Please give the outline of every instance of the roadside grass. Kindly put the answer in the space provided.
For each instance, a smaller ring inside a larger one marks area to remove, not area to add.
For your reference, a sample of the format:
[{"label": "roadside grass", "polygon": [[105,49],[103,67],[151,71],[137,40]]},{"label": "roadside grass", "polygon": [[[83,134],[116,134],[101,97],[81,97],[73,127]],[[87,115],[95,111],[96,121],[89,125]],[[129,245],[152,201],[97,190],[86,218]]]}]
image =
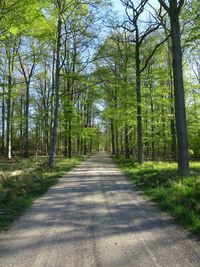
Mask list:
[{"label": "roadside grass", "polygon": [[127,160],[123,158],[119,158],[115,160],[124,173],[128,175],[144,193],[148,195],[152,200],[156,202],[158,206],[167,210],[176,218],[179,223],[185,226],[193,232],[200,236],[200,162],[190,162],[191,170],[191,175],[184,178],[180,178],[177,173],[177,164],[170,162],[146,162],[140,165],[135,163],[131,160]]},{"label": "roadside grass", "polygon": [[4,160],[0,160],[0,226],[0,230],[6,230],[16,218],[23,214],[26,209],[32,205],[34,200],[38,197],[43,195],[49,188],[57,182],[59,178],[66,174],[66,172],[70,170],[78,164],[82,160],[84,160],[84,157],[77,157],[69,159],[60,158],[56,158],[55,163],[55,167],[52,169],[48,169],[46,166],[47,157],[39,157],[37,160],[34,158],[20,160],[11,162]]}]

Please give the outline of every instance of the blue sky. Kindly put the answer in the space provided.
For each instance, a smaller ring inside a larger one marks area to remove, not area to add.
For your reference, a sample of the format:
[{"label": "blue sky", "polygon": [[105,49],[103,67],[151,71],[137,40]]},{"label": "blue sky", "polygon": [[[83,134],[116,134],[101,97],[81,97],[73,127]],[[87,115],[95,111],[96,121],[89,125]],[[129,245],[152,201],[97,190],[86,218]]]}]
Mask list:
[{"label": "blue sky", "polygon": [[124,7],[122,5],[120,0],[112,0],[113,4],[113,5],[116,10],[117,11],[121,13],[121,12],[124,13]]},{"label": "blue sky", "polygon": [[[117,10],[115,11],[119,11],[118,12],[123,14],[125,9],[126,8],[122,5],[120,0],[112,0],[114,8]],[[159,5],[158,0],[150,0],[151,5],[155,6],[154,7]]]},{"label": "blue sky", "polygon": [[122,6],[121,1],[119,0],[112,0],[114,6],[118,9],[120,9]]}]

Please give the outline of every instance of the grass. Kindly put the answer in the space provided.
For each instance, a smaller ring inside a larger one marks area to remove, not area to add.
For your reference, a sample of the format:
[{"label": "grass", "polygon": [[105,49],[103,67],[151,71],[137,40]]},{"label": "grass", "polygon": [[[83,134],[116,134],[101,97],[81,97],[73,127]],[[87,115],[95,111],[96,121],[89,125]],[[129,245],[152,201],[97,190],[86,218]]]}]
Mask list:
[{"label": "grass", "polygon": [[169,162],[147,162],[140,165],[135,163],[131,160],[126,160],[122,158],[116,160],[118,164],[125,174],[127,174],[137,185],[146,194],[161,207],[169,211],[176,218],[178,222],[185,226],[193,232],[200,236],[200,162],[191,162],[191,175],[184,178],[180,178],[177,173],[177,164]]},{"label": "grass", "polygon": [[62,177],[66,172],[70,170],[85,158],[80,157],[69,159],[57,158],[55,162],[55,167],[51,170],[47,168],[45,163],[47,158],[41,157],[37,159],[37,160],[33,158],[21,160],[14,161],[10,162],[5,160],[0,160],[0,231],[8,228],[14,220],[24,213],[25,210],[32,205],[33,201],[38,197],[44,194],[48,189],[50,187],[56,183],[60,177]]}]

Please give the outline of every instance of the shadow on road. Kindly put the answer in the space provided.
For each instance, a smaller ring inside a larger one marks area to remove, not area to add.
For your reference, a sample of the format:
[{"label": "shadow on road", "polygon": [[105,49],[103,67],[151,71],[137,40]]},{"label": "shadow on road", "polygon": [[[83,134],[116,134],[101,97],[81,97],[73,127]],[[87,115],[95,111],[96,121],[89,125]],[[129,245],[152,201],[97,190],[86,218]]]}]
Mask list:
[{"label": "shadow on road", "polygon": [[[182,235],[182,229],[175,225],[172,219],[164,214],[144,199],[134,186],[126,180],[107,155],[103,154],[91,157],[87,162],[83,163],[60,180],[58,184],[50,189],[14,226],[1,241],[0,252],[0,256],[4,258],[12,257],[19,254],[43,249],[51,250],[51,247],[78,244],[83,247],[88,242],[94,243],[94,239],[95,241],[105,242],[101,240],[113,240],[122,238],[123,242],[130,244],[127,250],[128,257],[132,257],[137,250],[142,255],[141,250],[143,246],[153,254],[158,255],[168,250],[171,254],[179,254],[179,250],[175,251],[174,249],[181,246],[181,253],[188,253],[191,243],[186,244],[187,238],[193,239],[186,233]],[[192,255],[188,255],[189,259],[194,257],[199,258],[199,254],[193,250]],[[116,261],[116,266],[123,266],[123,263],[118,264]],[[134,240],[128,241],[131,237]],[[135,251],[132,256],[130,254]]]}]

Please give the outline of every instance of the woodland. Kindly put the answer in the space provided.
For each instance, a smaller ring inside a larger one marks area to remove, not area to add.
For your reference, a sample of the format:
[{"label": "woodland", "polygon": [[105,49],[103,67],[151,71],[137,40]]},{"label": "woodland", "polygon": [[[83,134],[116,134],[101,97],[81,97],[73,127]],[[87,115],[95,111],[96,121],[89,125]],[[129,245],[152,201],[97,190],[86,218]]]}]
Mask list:
[{"label": "woodland", "polygon": [[[25,157],[41,155],[49,155],[49,167],[53,165],[54,155],[59,154],[69,158],[73,155],[86,154],[93,150],[106,149],[116,155],[124,154],[126,158],[132,157],[141,163],[145,160],[178,160],[181,174],[189,174],[188,162],[189,157],[198,158],[200,153],[199,98],[200,65],[199,60],[199,1],[170,1],[169,5],[162,0],[155,7],[145,0],[135,4],[134,1],[121,1],[126,12],[122,21],[115,21],[109,8],[109,2],[97,1],[92,2],[82,1],[24,1],[19,1],[1,1],[1,67],[0,71],[1,85],[0,103],[1,107],[1,154],[9,159],[16,156]],[[101,30],[107,31],[104,35]],[[185,105],[187,114],[186,123]]]},{"label": "woodland", "polygon": [[[151,162],[160,163],[175,164],[176,177],[188,177],[190,173],[189,161],[198,165],[200,157],[200,0],[121,0],[121,9],[119,13],[113,8],[114,2],[103,0],[0,0],[0,158],[1,174],[5,179],[5,171],[17,170],[16,163],[23,170],[23,163],[30,168],[35,160],[42,166],[50,170],[58,162],[64,159],[72,159],[98,151],[105,150],[115,156],[119,162],[144,164]],[[1,187],[3,198],[6,194],[8,186],[2,177]],[[192,169],[191,173],[196,175],[197,170]]]}]

